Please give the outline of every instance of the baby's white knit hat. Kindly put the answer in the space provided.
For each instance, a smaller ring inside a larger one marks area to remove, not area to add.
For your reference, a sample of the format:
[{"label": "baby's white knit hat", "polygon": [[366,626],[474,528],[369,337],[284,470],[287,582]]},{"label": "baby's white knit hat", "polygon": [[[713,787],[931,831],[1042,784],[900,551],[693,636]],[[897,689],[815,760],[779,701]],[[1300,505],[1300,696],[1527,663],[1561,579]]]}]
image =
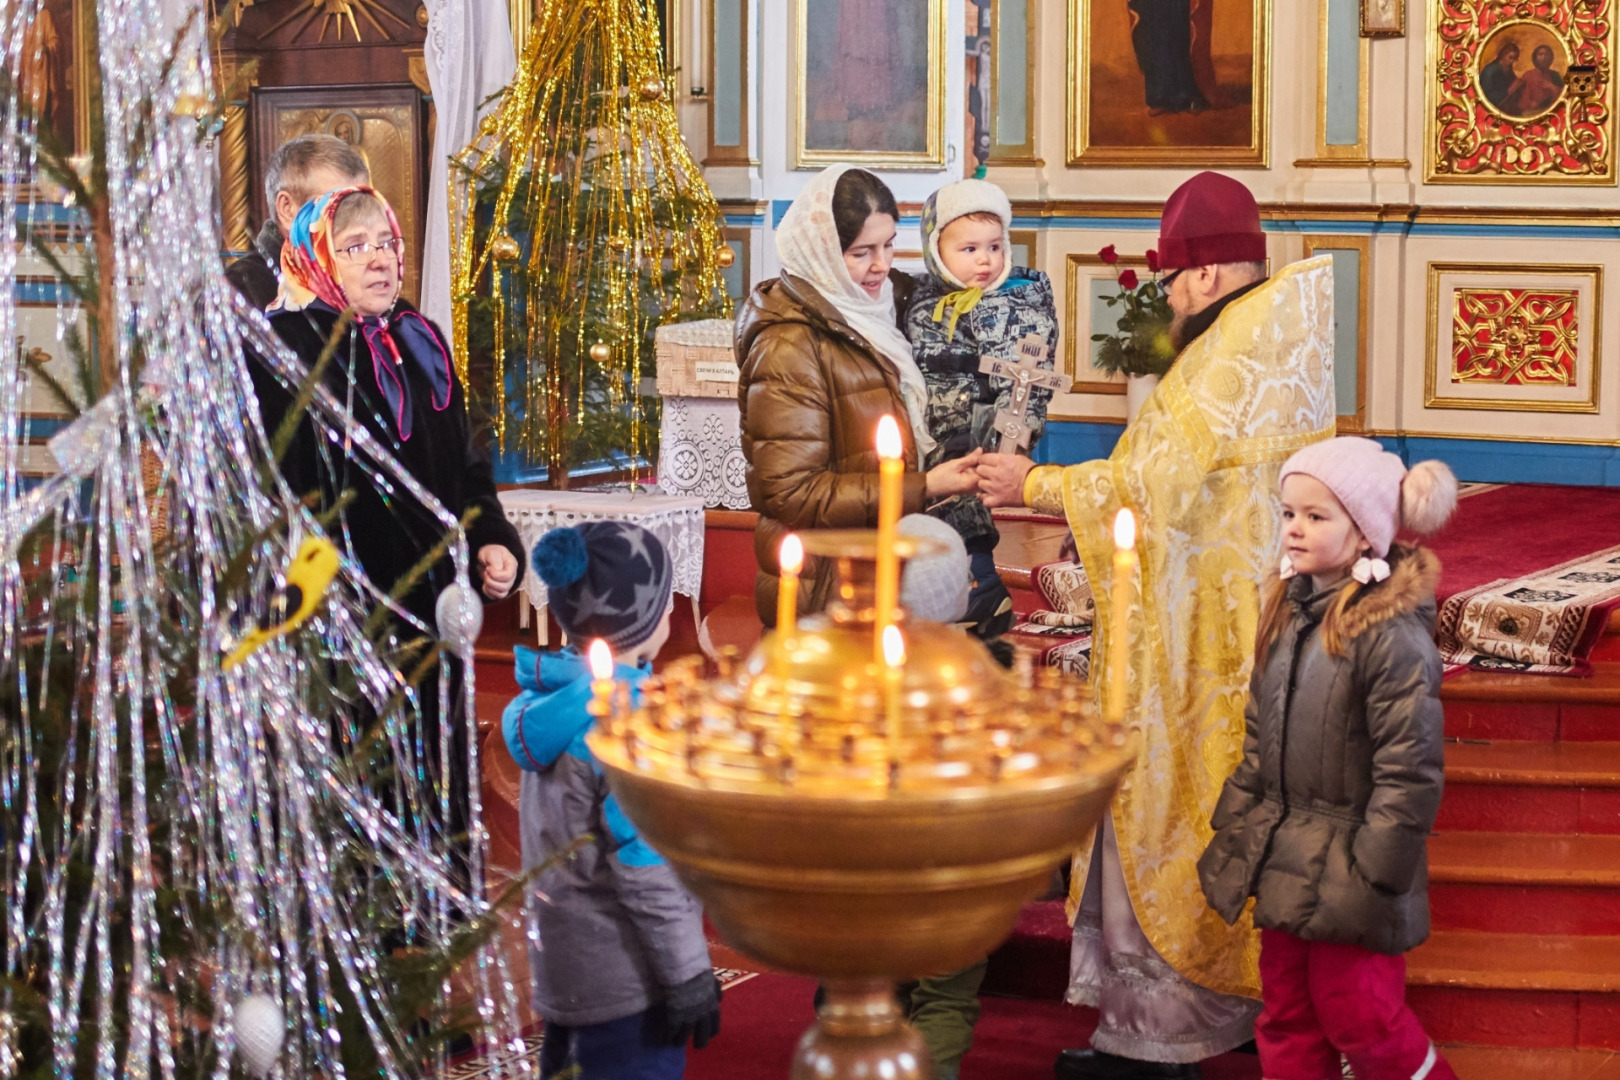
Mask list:
[{"label": "baby's white knit hat", "polygon": [[1009,198],[999,186],[986,181],[971,178],[954,182],[943,187],[930,196],[924,215],[925,261],[931,271],[947,282],[959,288],[966,286],[945,268],[939,252],[939,238],[944,229],[955,220],[976,213],[990,213],[1000,218],[1003,229],[1003,247],[1006,257],[1001,275],[984,290],[987,294],[1004,284],[1012,269],[1009,232],[1012,219],[1012,211]]}]

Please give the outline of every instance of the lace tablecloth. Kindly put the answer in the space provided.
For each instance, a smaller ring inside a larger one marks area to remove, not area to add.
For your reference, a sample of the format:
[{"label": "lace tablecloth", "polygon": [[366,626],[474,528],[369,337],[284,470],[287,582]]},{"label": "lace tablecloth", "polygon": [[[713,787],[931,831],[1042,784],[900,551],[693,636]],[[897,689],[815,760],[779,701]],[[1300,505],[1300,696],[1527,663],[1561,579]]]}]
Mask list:
[{"label": "lace tablecloth", "polygon": [[668,493],[697,496],[707,507],[740,510],[751,509],[746,486],[746,463],[741,446],[739,408],[735,399],[668,397],[664,398],[658,476],[660,488]]},{"label": "lace tablecloth", "polygon": [[[632,522],[652,532],[662,543],[673,564],[673,590],[691,598],[695,607],[701,588],[705,531],[705,504],[700,497],[624,492],[600,493],[536,490],[509,490],[498,493],[506,517],[517,528],[525,551],[532,553],[535,544],[549,529],[605,519]],[[546,622],[543,614],[548,603],[547,586],[532,569],[524,577],[524,591],[534,608],[541,612],[539,630],[544,644]]]}]

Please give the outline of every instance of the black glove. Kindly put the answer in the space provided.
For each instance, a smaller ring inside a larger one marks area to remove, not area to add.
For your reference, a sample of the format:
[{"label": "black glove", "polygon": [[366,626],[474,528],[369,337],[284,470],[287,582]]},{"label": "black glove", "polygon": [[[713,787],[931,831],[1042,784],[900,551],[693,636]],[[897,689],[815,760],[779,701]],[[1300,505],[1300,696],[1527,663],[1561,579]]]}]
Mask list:
[{"label": "black glove", "polygon": [[665,989],[665,1017],[671,1046],[681,1046],[690,1041],[694,1049],[702,1049],[720,1030],[720,1007],[721,989],[719,980],[710,969],[675,987]]}]

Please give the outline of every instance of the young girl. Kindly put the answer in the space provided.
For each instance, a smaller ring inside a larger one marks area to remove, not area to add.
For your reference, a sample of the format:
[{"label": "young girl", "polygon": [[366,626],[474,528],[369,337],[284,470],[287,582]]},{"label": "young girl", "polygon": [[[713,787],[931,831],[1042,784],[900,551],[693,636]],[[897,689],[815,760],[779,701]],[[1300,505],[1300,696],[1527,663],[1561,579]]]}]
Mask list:
[{"label": "young girl", "polygon": [[1440,803],[1443,767],[1439,656],[1432,640],[1439,561],[1427,549],[1392,544],[1398,529],[1425,535],[1443,525],[1456,505],[1456,481],[1444,464],[1430,461],[1406,470],[1398,458],[1367,438],[1336,438],[1310,446],[1291,457],[1281,472],[1285,554],[1260,620],[1243,759],[1226,784],[1211,822],[1216,834],[1198,864],[1210,907],[1231,923],[1254,896],[1253,921],[1261,930],[1262,1010],[1255,1029],[1266,1080],[1328,1080],[1339,1077],[1343,1053],[1359,1080],[1455,1080],[1404,1000],[1405,953],[1428,936],[1426,839]]}]

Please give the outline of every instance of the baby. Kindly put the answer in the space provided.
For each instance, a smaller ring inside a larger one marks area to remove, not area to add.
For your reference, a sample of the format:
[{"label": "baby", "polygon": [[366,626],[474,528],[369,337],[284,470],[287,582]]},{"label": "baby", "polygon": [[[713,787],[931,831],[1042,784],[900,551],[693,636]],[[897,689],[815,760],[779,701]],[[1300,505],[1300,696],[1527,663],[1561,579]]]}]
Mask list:
[{"label": "baby", "polygon": [[[905,320],[905,330],[929,389],[927,428],[938,444],[922,467],[926,468],[967,455],[976,447],[997,451],[1000,437],[994,426],[997,412],[1009,408],[1013,389],[1011,379],[980,373],[981,358],[1018,362],[1020,341],[1032,335],[1042,340],[1046,355],[1041,367],[1052,369],[1059,329],[1052,286],[1044,273],[1010,265],[1011,206],[1005,192],[991,183],[969,179],[946,185],[927,199],[922,218],[924,257],[929,273],[919,280]],[[951,524],[964,539],[975,582],[966,619],[976,635],[991,639],[1011,628],[1012,602],[995,569],[993,553],[999,537],[989,511],[975,495],[960,495],[931,506],[927,512]],[[1025,421],[1036,443],[1042,434],[1050,389],[1032,389]]]}]

